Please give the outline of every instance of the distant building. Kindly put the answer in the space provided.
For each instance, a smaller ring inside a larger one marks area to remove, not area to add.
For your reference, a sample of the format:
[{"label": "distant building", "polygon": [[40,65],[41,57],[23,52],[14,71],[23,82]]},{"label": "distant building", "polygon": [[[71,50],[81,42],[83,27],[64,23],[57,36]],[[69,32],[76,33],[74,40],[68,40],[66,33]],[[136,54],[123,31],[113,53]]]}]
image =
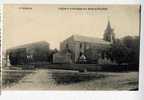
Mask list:
[{"label": "distant building", "polygon": [[53,54],[53,63],[57,64],[61,63],[65,63],[69,64],[72,63],[72,54],[68,51],[64,50]]},{"label": "distant building", "polygon": [[49,43],[48,43],[44,41],[39,41],[41,42],[32,43],[19,46],[9,49],[6,52],[6,61],[8,62],[10,59],[10,64],[13,65],[20,65],[39,62],[48,62],[49,60]]},{"label": "distant building", "polygon": [[87,50],[96,49],[94,48],[100,49],[98,48],[103,48],[110,44],[111,43],[98,38],[89,37],[77,35],[74,35],[70,37],[62,42],[61,42],[60,46],[60,50],[62,51],[66,49],[70,51],[71,51],[72,55],[72,58],[73,62],[78,62],[79,58],[83,55],[85,55],[85,53]]},{"label": "distant building", "polygon": [[108,20],[108,24],[104,34],[104,39],[97,38],[93,37],[82,36],[78,35],[73,35],[68,38],[60,43],[60,49],[61,51],[66,50],[66,49],[70,51],[72,55],[72,60],[74,63],[79,62],[80,58],[85,58],[85,60],[88,60],[89,57],[90,60],[94,60],[96,63],[97,61],[102,55],[101,51],[105,49],[112,43],[113,43],[114,39],[114,35],[113,30],[110,25],[110,23]]}]

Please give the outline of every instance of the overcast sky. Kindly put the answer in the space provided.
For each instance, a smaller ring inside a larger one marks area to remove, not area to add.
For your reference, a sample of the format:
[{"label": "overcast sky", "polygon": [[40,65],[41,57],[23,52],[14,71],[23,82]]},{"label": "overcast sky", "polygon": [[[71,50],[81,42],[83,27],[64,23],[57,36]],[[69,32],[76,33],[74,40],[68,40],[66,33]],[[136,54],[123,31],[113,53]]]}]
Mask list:
[{"label": "overcast sky", "polygon": [[[105,5],[80,5],[75,6],[73,5],[40,5],[5,5],[4,8],[4,40],[3,44],[4,48],[9,48],[28,43],[40,41],[46,41],[50,44],[50,48],[59,48],[59,43],[65,39],[73,34],[77,34],[87,36],[102,38],[104,33],[104,31],[107,25],[108,20],[110,20],[111,25],[114,30],[116,38],[118,38],[129,35],[133,36],[137,35],[138,37],[139,33],[139,6],[137,5],[127,5],[123,6],[119,5],[112,6],[112,5],[107,6]],[[72,8],[82,8],[82,10],[70,9]],[[62,8],[67,8],[66,10]],[[89,8],[93,8],[94,9],[89,9]]]}]

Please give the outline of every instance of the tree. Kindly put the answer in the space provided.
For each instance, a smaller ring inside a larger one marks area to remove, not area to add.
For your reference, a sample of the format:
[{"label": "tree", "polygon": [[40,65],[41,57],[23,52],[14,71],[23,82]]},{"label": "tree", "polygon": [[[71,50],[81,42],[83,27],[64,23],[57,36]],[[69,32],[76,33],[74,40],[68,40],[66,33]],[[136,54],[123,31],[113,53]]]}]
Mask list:
[{"label": "tree", "polygon": [[109,58],[114,61],[115,61],[119,64],[123,63],[132,64],[137,64],[138,66],[139,62],[139,37],[137,36],[133,37],[131,36],[127,36],[121,39],[118,39],[112,44],[110,49],[109,50],[108,49],[106,53],[108,58]]},{"label": "tree", "polygon": [[33,53],[35,63],[36,62],[41,62],[39,61],[43,62],[47,62],[49,59],[49,54],[50,56],[49,51],[50,50],[46,47],[41,47],[43,48],[37,47],[36,47],[31,50],[34,50],[34,55]]},{"label": "tree", "polygon": [[108,54],[110,58],[118,63],[118,64],[125,63],[127,62],[128,54],[128,50],[126,46],[124,45],[123,44],[120,40],[116,40],[115,43],[112,44],[111,47],[108,52],[110,52]]},{"label": "tree", "polygon": [[101,51],[103,51],[97,48],[91,48],[85,51],[85,55],[88,61],[88,63],[98,63],[98,60],[101,56]]},{"label": "tree", "polygon": [[128,63],[130,63],[137,64],[138,66],[139,62],[139,42],[140,44],[139,37],[137,36],[133,36],[135,37],[129,36],[127,36],[122,39],[123,44],[127,47],[129,52],[128,51],[129,56],[128,59]]}]

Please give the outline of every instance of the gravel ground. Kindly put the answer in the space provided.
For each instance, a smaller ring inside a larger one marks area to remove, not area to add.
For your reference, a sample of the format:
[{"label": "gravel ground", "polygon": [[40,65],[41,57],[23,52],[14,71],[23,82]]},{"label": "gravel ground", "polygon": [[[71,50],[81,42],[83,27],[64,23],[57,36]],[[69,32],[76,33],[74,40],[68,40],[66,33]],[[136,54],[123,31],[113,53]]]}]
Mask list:
[{"label": "gravel ground", "polygon": [[29,74],[24,77],[19,81],[13,85],[2,89],[7,90],[132,90],[138,88],[138,72],[122,72],[118,73],[114,72],[92,72],[80,73],[76,71],[61,70],[43,69],[38,69],[33,73]]}]

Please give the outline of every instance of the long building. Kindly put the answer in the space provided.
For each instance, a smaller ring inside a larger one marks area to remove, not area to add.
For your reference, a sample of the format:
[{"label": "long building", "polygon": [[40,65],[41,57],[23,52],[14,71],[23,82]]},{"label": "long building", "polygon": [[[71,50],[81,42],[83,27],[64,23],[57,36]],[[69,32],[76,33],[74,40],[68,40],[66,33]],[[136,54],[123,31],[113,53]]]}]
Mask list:
[{"label": "long building", "polygon": [[112,29],[109,21],[108,20],[108,24],[106,29],[104,33],[104,39],[94,37],[90,37],[78,35],[73,35],[68,38],[60,43],[60,50],[62,51],[67,50],[71,52],[72,56],[72,60],[74,63],[79,61],[82,56],[85,60],[87,57],[86,53],[88,52],[92,54],[89,54],[92,56],[101,55],[99,51],[103,50],[104,49],[110,45],[114,40],[114,36],[113,29]]},{"label": "long building", "polygon": [[31,43],[22,45],[21,46],[17,46],[13,48],[8,49],[6,52],[6,63],[7,65],[9,61],[10,65],[21,65],[30,63],[47,62],[49,61],[49,58],[48,58],[50,50],[49,47],[49,43],[48,43],[44,41],[40,41],[40,42]]}]

